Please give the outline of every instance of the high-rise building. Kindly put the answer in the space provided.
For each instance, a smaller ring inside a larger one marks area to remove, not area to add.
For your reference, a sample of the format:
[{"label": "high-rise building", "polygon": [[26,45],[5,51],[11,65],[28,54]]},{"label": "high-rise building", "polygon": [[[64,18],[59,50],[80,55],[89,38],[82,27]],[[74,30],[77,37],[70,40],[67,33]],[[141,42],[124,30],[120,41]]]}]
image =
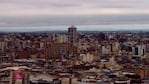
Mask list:
[{"label": "high-rise building", "polygon": [[1,40],[0,43],[0,53],[3,54],[5,53],[6,43],[5,41]]},{"label": "high-rise building", "polygon": [[132,48],[132,52],[134,55],[143,56],[144,56],[145,52],[145,46],[143,45],[137,45]]},{"label": "high-rise building", "polygon": [[74,44],[75,43],[77,42],[77,28],[74,26],[72,26],[68,28],[68,38],[69,42]]}]

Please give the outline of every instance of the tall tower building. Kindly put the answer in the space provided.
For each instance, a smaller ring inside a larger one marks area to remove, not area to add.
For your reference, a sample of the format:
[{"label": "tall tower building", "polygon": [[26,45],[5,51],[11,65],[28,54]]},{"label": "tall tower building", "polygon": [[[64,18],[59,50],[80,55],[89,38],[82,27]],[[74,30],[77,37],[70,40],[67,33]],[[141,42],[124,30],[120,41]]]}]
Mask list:
[{"label": "tall tower building", "polygon": [[3,40],[1,40],[0,43],[0,54],[4,54],[5,52],[6,42]]},{"label": "tall tower building", "polygon": [[72,26],[68,28],[68,38],[69,42],[74,44],[75,43],[77,42],[77,28],[74,26]]}]

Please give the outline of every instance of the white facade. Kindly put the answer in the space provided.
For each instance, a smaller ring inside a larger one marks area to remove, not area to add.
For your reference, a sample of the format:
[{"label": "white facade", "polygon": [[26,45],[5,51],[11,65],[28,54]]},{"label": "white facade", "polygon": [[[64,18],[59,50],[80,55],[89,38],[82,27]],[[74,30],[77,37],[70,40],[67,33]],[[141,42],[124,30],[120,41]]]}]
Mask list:
[{"label": "white facade", "polygon": [[[132,49],[132,54],[134,55],[143,56],[145,53],[146,52],[145,45],[135,45],[137,46],[133,46]],[[137,50],[136,51],[136,49],[137,49]]]},{"label": "white facade", "polygon": [[92,54],[88,53],[86,54],[81,54],[81,58],[83,62],[89,62],[90,63],[94,61],[94,56]]},{"label": "white facade", "polygon": [[59,35],[57,38],[59,43],[69,42],[68,41],[68,36],[66,35]]},{"label": "white facade", "polygon": [[110,53],[110,49],[104,46],[102,46],[102,55],[105,54],[109,54]]}]

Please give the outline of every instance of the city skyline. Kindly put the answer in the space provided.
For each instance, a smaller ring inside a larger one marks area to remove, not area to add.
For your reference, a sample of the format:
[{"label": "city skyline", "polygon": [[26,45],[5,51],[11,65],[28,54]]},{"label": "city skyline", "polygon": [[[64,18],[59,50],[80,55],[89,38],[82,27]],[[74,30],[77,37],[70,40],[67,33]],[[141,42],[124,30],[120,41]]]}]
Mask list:
[{"label": "city skyline", "polygon": [[15,27],[0,27],[0,32],[41,32],[56,31],[67,31],[68,27],[74,26],[78,28],[78,31],[100,31],[98,32],[107,31],[129,31],[133,32],[132,31],[136,32],[141,31],[139,32],[143,31],[144,33],[144,31],[148,32],[149,30],[148,28],[149,26],[148,24],[141,24],[143,25],[135,24],[131,24],[127,25],[123,24],[124,25],[65,25],[49,26],[36,26],[26,27],[28,26],[22,27],[21,26]]},{"label": "city skyline", "polygon": [[[55,26],[65,26],[66,28],[54,28],[59,30],[63,30],[70,26],[72,25],[81,26],[82,31],[82,26],[86,26],[90,25],[94,26],[99,25],[103,26],[104,25],[109,25],[107,26],[114,25],[118,26],[120,25],[124,27],[127,26],[131,26],[127,28],[123,28],[124,30],[126,29],[130,29],[130,27],[134,28],[134,30],[140,28],[138,29],[142,29],[145,24],[146,28],[144,29],[147,29],[149,22],[149,17],[148,19],[149,10],[148,12],[149,7],[148,5],[149,1],[145,0],[137,1],[139,0],[124,0],[126,1],[120,0],[91,0],[93,1],[88,0],[84,1],[77,0],[65,0],[61,1],[57,0],[37,0],[39,1],[31,0],[19,0],[21,1],[13,0],[1,0],[0,7],[0,11],[2,11],[0,14],[0,31],[4,30],[5,31],[9,30],[16,31],[18,28],[18,31],[23,30],[27,30],[22,27],[28,28],[26,29],[32,28],[29,30],[36,30],[40,31],[42,27]],[[103,28],[94,28],[90,27],[92,28],[86,30],[103,30]],[[49,28],[48,30],[54,30],[50,27]],[[115,30],[115,28],[110,28],[111,30]],[[86,29],[84,28],[83,28],[84,31]],[[120,29],[122,28],[118,28],[118,30]],[[44,30],[47,29],[46,27]],[[12,28],[15,27],[14,29]]]}]

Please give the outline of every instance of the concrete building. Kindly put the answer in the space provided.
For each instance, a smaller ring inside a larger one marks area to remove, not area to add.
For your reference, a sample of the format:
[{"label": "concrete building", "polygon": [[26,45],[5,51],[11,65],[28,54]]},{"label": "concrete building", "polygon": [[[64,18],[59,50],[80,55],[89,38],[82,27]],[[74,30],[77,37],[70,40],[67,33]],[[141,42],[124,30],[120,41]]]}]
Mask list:
[{"label": "concrete building", "polygon": [[5,53],[6,43],[5,41],[0,41],[0,54],[4,54]]},{"label": "concrete building", "polygon": [[101,46],[102,50],[102,55],[109,54],[110,54],[111,50],[109,47],[105,46]]},{"label": "concrete building", "polygon": [[29,81],[29,72],[27,72],[22,70],[18,70],[16,71],[12,71],[10,74],[10,80],[9,84],[30,84]]},{"label": "concrete building", "polygon": [[57,39],[58,41],[58,43],[63,43],[68,42],[68,39],[67,35],[58,35]]},{"label": "concrete building", "polygon": [[86,54],[81,54],[81,60],[84,62],[90,63],[94,61],[94,56],[92,54],[88,53]]},{"label": "concrete building", "polygon": [[78,82],[77,78],[62,78],[62,84],[78,84]]},{"label": "concrete building", "polygon": [[45,49],[45,58],[48,59],[60,59],[69,57],[69,55],[75,56],[73,55],[77,54],[77,48],[70,43],[52,43],[48,45]]},{"label": "concrete building", "polygon": [[145,54],[145,46],[143,45],[135,45],[137,46],[133,46],[132,49],[132,53],[133,55],[144,56]]},{"label": "concrete building", "polygon": [[17,53],[17,57],[15,58],[22,59],[28,59],[29,55],[30,54],[26,51],[18,51]]},{"label": "concrete building", "polygon": [[74,26],[72,26],[68,28],[68,38],[69,42],[74,44],[75,43],[77,42],[77,28]]}]

